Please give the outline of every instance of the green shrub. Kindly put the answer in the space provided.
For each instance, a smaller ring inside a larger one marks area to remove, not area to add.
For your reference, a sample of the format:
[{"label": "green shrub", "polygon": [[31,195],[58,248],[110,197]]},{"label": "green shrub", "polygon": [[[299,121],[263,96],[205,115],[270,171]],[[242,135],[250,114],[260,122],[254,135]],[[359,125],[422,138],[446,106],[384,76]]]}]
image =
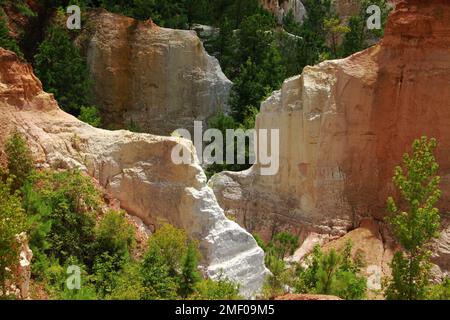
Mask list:
[{"label": "green shrub", "polygon": [[[26,218],[25,213],[21,206],[21,199],[17,191],[12,193],[12,188],[13,178],[9,177],[6,181],[0,180],[0,296],[6,296],[6,281],[14,277],[14,269],[17,265],[19,261],[19,257],[20,245],[16,237],[23,232],[26,231]],[[13,271],[11,272],[7,271],[6,267]]]},{"label": "green shrub", "polygon": [[78,117],[78,119],[94,127],[100,127],[102,123],[102,120],[99,112],[97,108],[95,107],[86,107],[82,106],[80,109],[80,114]]},{"label": "green shrub", "polygon": [[199,282],[196,286],[195,293],[189,298],[196,300],[238,300],[242,299],[239,293],[239,286],[233,282],[226,279],[220,276],[218,280],[205,279]]},{"label": "green shrub", "polygon": [[143,281],[144,292],[143,297],[146,300],[169,299],[175,299],[177,296],[177,285],[175,276],[171,276],[171,269],[167,262],[167,258],[163,252],[162,248],[155,246],[150,246],[141,265],[141,274]]},{"label": "green shrub", "polygon": [[142,300],[145,296],[145,290],[143,285],[144,281],[141,274],[141,268],[140,264],[136,263],[127,263],[123,268],[115,280],[115,287],[111,294],[107,296],[108,299],[115,300]]},{"label": "green shrub", "polygon": [[264,252],[267,252],[267,247],[265,243],[262,239],[258,234],[253,234],[253,236],[258,245],[258,246],[262,248]]},{"label": "green shrub", "polygon": [[427,289],[426,299],[430,300],[450,300],[450,278],[447,277],[442,283],[429,286]]},{"label": "green shrub", "polygon": [[43,275],[49,266],[49,261],[46,252],[51,248],[51,244],[48,239],[52,225],[52,221],[50,217],[52,212],[52,207],[45,202],[40,194],[33,189],[33,185],[27,180],[22,190],[23,196],[23,207],[27,214],[27,218],[30,228],[29,232],[30,238],[29,242],[30,248],[33,252],[32,269],[33,274],[38,277]]},{"label": "green shrub", "polygon": [[148,247],[149,252],[155,251],[154,248],[160,254],[162,259],[169,269],[170,276],[177,276],[179,271],[181,269],[183,258],[185,257],[187,250],[188,238],[185,231],[176,228],[169,224],[163,224],[149,239]]},{"label": "green shrub", "polygon": [[[33,186],[31,201],[29,195],[25,196],[29,217],[39,222],[33,230],[47,231],[43,234],[38,231],[33,234],[38,238],[32,238],[32,243],[42,243],[42,237],[46,234],[45,241],[48,243],[43,250],[47,256],[57,258],[63,265],[69,257],[74,257],[91,268],[96,253],[95,242],[95,214],[99,209],[101,201],[99,192],[93,184],[91,178],[76,170],[72,171],[55,172],[47,170],[35,174],[30,182]],[[50,231],[46,230],[45,224],[51,224]],[[31,190],[26,192],[30,194]]]},{"label": "green shrub", "polygon": [[115,289],[117,285],[117,281],[119,273],[125,262],[120,256],[112,256],[105,252],[96,256],[93,267],[93,277],[92,281],[95,287],[97,293],[99,297],[104,297],[111,294]]},{"label": "green shrub", "polygon": [[8,173],[12,176],[13,180],[12,186],[13,190],[17,190],[21,188],[30,174],[32,173],[33,169],[33,161],[30,150],[27,144],[27,142],[23,135],[16,130],[11,135],[8,139],[5,144],[5,150],[7,157],[8,167]]},{"label": "green shrub", "polygon": [[290,285],[293,278],[292,270],[288,268],[285,262],[281,259],[269,253],[267,253],[265,259],[266,267],[270,270],[272,274],[267,277],[264,284],[263,289],[263,293],[264,297],[269,298],[273,298],[285,294],[289,285]]},{"label": "green shrub", "polygon": [[270,298],[285,294],[288,286],[292,286],[292,280],[294,277],[292,268],[285,263],[284,259],[288,254],[291,255],[293,254],[298,245],[298,237],[287,232],[282,232],[276,234],[270,242],[265,247],[265,263],[268,269],[271,271],[272,275],[268,276],[263,287],[263,293],[265,297]]},{"label": "green shrub", "polygon": [[281,232],[276,234],[271,241],[268,246],[269,254],[276,256],[279,259],[284,259],[288,255],[293,255],[295,251],[298,247],[299,237],[287,232]]},{"label": "green shrub", "polygon": [[[49,266],[45,271],[44,277],[47,291],[52,299],[61,300],[93,300],[97,299],[96,291],[92,283],[92,278],[88,273],[85,266],[74,257],[69,257],[65,264],[61,265],[58,260],[53,258],[49,260]],[[68,286],[69,275],[68,273],[68,266],[76,266],[80,268],[80,289],[75,288],[71,289]]]},{"label": "green shrub", "polygon": [[135,244],[135,231],[132,225],[127,220],[123,211],[119,211],[109,210],[100,221],[96,229],[96,239],[97,249],[100,254],[107,253],[112,256],[116,256],[125,259],[129,259],[131,251]]},{"label": "green shrub", "polygon": [[298,278],[295,284],[296,293],[306,293],[335,295],[345,299],[354,300],[365,299],[367,288],[366,279],[359,274],[363,265],[362,260],[360,257],[354,259],[351,254],[352,245],[349,241],[343,251],[339,253],[332,249],[327,253],[322,252],[320,248],[316,246],[312,254],[308,257],[306,270],[298,265]]}]

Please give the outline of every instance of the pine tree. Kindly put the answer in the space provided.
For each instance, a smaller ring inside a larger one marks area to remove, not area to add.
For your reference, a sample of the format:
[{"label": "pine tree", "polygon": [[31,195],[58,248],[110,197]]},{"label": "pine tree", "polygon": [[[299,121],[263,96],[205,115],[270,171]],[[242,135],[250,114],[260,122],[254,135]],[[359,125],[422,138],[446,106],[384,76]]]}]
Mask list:
[{"label": "pine tree", "polygon": [[331,49],[332,57],[337,59],[339,55],[338,50],[340,38],[351,31],[349,27],[342,24],[338,18],[332,18],[330,19],[325,19],[324,22],[324,27],[327,33],[331,43]]},{"label": "pine tree", "polygon": [[396,166],[393,180],[394,185],[399,189],[401,209],[391,196],[388,200],[388,209],[391,214],[387,219],[397,240],[403,248],[403,252],[397,252],[391,264],[392,270],[392,278],[389,283],[386,292],[387,299],[417,300],[425,298],[426,287],[429,283],[430,260],[429,241],[438,236],[438,230],[440,226],[440,219],[439,210],[434,206],[442,194],[439,188],[440,177],[437,176],[438,166],[434,154],[437,144],[436,140],[423,137],[414,141],[412,147],[413,151],[411,157],[408,153],[403,156],[403,166]]},{"label": "pine tree", "polygon": [[198,266],[198,258],[197,260],[198,253],[195,246],[192,242],[188,244],[188,248],[182,263],[182,269],[180,277],[179,292],[182,297],[185,298],[189,297],[190,295],[194,293],[196,284],[201,280],[200,274],[197,270]]},{"label": "pine tree", "polygon": [[367,45],[366,41],[365,24],[365,20],[360,16],[354,16],[349,19],[349,27],[350,31],[346,34],[342,46],[342,56],[348,56],[356,52],[363,50]]},{"label": "pine tree", "polygon": [[76,116],[79,115],[81,107],[89,105],[90,89],[90,83],[88,79],[88,71],[86,62],[72,42],[67,30],[55,23],[50,26],[45,39],[39,46],[35,59],[35,72],[42,82],[45,90],[54,94],[59,103],[64,110]]},{"label": "pine tree", "polygon": [[259,104],[265,95],[267,95],[270,89],[264,86],[264,81],[265,77],[262,70],[250,59],[242,66],[239,76],[235,79],[231,94],[231,106],[234,119],[240,123],[244,121],[246,110],[253,106],[259,106]]}]

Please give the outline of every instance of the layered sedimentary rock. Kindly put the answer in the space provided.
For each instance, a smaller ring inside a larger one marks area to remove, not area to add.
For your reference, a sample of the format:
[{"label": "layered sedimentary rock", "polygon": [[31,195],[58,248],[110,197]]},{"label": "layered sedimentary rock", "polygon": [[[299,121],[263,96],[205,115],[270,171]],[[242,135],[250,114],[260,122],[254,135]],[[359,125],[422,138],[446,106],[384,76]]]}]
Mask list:
[{"label": "layered sedimentary rock", "polygon": [[207,54],[200,40],[194,31],[177,30],[161,28],[149,21],[145,22],[99,10],[89,13],[82,35],[78,39],[86,54],[93,85],[94,102],[100,109],[106,124],[114,128],[126,128],[130,126],[137,126],[139,130],[154,134],[168,135],[178,128],[192,129],[194,121],[206,121],[220,111],[227,111],[229,92],[232,84],[223,73],[217,60]]},{"label": "layered sedimentary rock", "polygon": [[61,111],[52,95],[43,92],[40,82],[33,74],[30,66],[23,63],[12,53],[0,48],[0,147],[13,128],[17,128],[26,135],[36,161],[40,167],[67,168],[80,168],[92,176],[121,203],[121,207],[144,221],[147,226],[155,226],[159,220],[166,221],[186,230],[190,236],[199,239],[207,274],[213,277],[223,272],[225,276],[240,283],[243,294],[250,296],[260,289],[265,276],[268,272],[264,265],[264,254],[252,236],[232,221],[227,220],[212,191],[206,184],[206,177],[196,160],[195,151],[191,155],[195,161],[190,165],[175,165],[170,157],[174,146],[182,144],[189,150],[193,150],[191,143],[181,139],[134,133],[126,131],[108,131],[94,128]]},{"label": "layered sedimentary rock", "polygon": [[301,1],[302,0],[259,0],[262,6],[273,13],[277,19],[278,23],[282,24],[284,17],[292,11],[294,19],[298,22],[302,22],[306,16],[306,11],[305,7]]},{"label": "layered sedimentary rock", "polygon": [[[437,158],[442,178],[443,197],[439,204],[444,221],[448,218],[450,206],[450,49],[450,2],[442,0],[423,1],[411,0],[400,2],[390,17],[383,40],[380,44],[343,60],[327,61],[313,67],[306,67],[302,75],[286,80],[283,87],[262,104],[256,125],[257,129],[280,129],[280,170],[275,176],[260,176],[258,163],[247,172],[235,173],[226,172],[213,177],[210,184],[214,189],[220,203],[229,215],[235,215],[238,222],[252,232],[258,232],[267,239],[275,232],[286,229],[296,232],[304,238],[311,232],[341,235],[358,226],[361,219],[367,217],[382,219],[386,214],[386,197],[396,194],[392,183],[393,169],[402,161],[402,154],[409,151],[413,140],[423,135],[438,138]],[[436,259],[440,265],[448,267],[448,238],[442,237],[437,248]]]}]

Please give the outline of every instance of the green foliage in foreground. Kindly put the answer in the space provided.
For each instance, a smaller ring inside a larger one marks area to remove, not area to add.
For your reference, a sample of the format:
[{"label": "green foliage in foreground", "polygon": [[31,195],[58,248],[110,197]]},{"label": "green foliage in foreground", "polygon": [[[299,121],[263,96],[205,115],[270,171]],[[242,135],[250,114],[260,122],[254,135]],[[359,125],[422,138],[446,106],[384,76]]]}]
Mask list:
[{"label": "green foliage in foreground", "polygon": [[352,245],[349,241],[341,252],[337,252],[333,249],[328,252],[322,252],[319,247],[315,248],[307,263],[307,268],[299,267],[297,271],[299,277],[295,284],[296,293],[308,293],[334,295],[349,300],[357,300],[365,298],[367,289],[366,279],[358,274],[364,265],[362,257],[352,257]]},{"label": "green foliage in foreground", "polygon": [[[34,255],[32,262],[32,275],[33,281],[40,284],[52,299],[206,299],[228,299],[239,298],[239,288],[234,283],[222,278],[217,281],[201,278],[198,263],[200,256],[197,243],[187,237],[185,232],[167,224],[162,225],[149,239],[144,257],[139,259],[133,254],[136,240],[135,228],[129,222],[124,212],[104,209],[106,205],[99,190],[90,177],[77,170],[56,171],[52,170],[34,171],[29,149],[24,138],[18,132],[13,132],[6,144],[6,152],[9,163],[8,170],[1,168],[0,173],[0,297],[5,298],[7,281],[13,280],[15,269],[19,260],[19,243],[15,236],[26,231],[29,236],[29,243]],[[72,266],[77,266],[81,272],[81,289],[69,290],[66,284],[68,277],[67,269]],[[22,178],[18,179],[11,172],[18,174]]]},{"label": "green foliage in foreground", "polygon": [[[101,199],[99,193],[89,178],[78,171],[69,171],[55,172],[47,170],[39,172],[32,176],[28,185],[24,189],[24,205],[31,220],[35,222],[32,231],[37,237],[30,240],[33,251],[39,252],[42,248],[46,256],[59,260],[63,265],[70,257],[75,257],[78,261],[91,266],[95,255],[95,235],[94,231],[95,225],[95,214],[100,208]],[[47,267],[46,261],[38,261],[37,267],[43,270]],[[47,243],[44,247],[38,244]],[[38,252],[37,256],[44,257]]]},{"label": "green foliage in foreground", "polygon": [[13,181],[12,177],[8,177],[5,181],[0,177],[0,298],[6,296],[7,281],[14,279],[14,272],[19,260],[20,245],[17,236],[26,230],[26,220],[25,213],[21,205],[21,199],[18,191],[12,191],[12,187]]},{"label": "green foliage in foreground", "polygon": [[437,146],[437,140],[423,137],[414,141],[412,148],[412,155],[404,154],[403,159],[403,166],[396,167],[393,181],[399,192],[401,201],[396,202],[392,196],[388,200],[388,209],[391,214],[387,219],[397,240],[403,248],[403,252],[397,252],[391,264],[392,270],[392,277],[387,286],[386,295],[387,299],[416,300],[426,298],[426,294],[429,283],[431,263],[430,262],[431,254],[429,245],[431,240],[439,235],[440,221],[439,210],[434,207],[442,194],[439,188],[440,178],[437,173],[439,167],[436,161],[434,153]]},{"label": "green foliage in foreground", "polygon": [[364,265],[362,257],[352,255],[352,245],[349,241],[341,252],[336,252],[334,249],[324,253],[317,245],[313,251],[306,259],[303,265],[287,262],[283,259],[288,256],[292,255],[298,244],[298,238],[286,232],[282,232],[274,236],[273,240],[267,245],[263,245],[266,253],[266,265],[273,274],[268,277],[264,286],[264,297],[271,298],[288,293],[288,288],[293,288],[295,293],[304,294],[318,294],[335,295],[345,299],[354,300],[365,299],[367,288],[366,279],[360,275],[361,270]]}]

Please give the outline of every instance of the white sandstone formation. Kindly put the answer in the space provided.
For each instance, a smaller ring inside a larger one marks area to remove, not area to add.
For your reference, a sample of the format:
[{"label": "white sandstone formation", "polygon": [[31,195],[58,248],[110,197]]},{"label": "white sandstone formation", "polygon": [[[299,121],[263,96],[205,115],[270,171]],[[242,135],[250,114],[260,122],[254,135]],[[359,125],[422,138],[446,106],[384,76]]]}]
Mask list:
[{"label": "white sandstone formation", "polygon": [[[206,176],[196,160],[194,149],[190,142],[176,138],[133,133],[126,131],[110,131],[94,128],[63,112],[58,106],[52,95],[43,92],[41,84],[33,74],[30,66],[21,62],[13,53],[0,48],[0,147],[14,126],[26,135],[35,159],[40,166],[65,169],[72,168],[80,168],[96,179],[109,192],[120,201],[121,207],[129,213],[142,219],[148,227],[157,225],[159,221],[166,221],[185,230],[191,236],[199,240],[204,263],[210,276],[214,277],[220,274],[240,284],[242,294],[249,297],[254,295],[261,289],[264,279],[268,272],[264,265],[264,253],[250,234],[235,223],[227,219],[219,206],[213,193],[206,183]],[[172,162],[171,153],[173,147],[180,143],[192,151],[193,165],[176,165]]]}]

